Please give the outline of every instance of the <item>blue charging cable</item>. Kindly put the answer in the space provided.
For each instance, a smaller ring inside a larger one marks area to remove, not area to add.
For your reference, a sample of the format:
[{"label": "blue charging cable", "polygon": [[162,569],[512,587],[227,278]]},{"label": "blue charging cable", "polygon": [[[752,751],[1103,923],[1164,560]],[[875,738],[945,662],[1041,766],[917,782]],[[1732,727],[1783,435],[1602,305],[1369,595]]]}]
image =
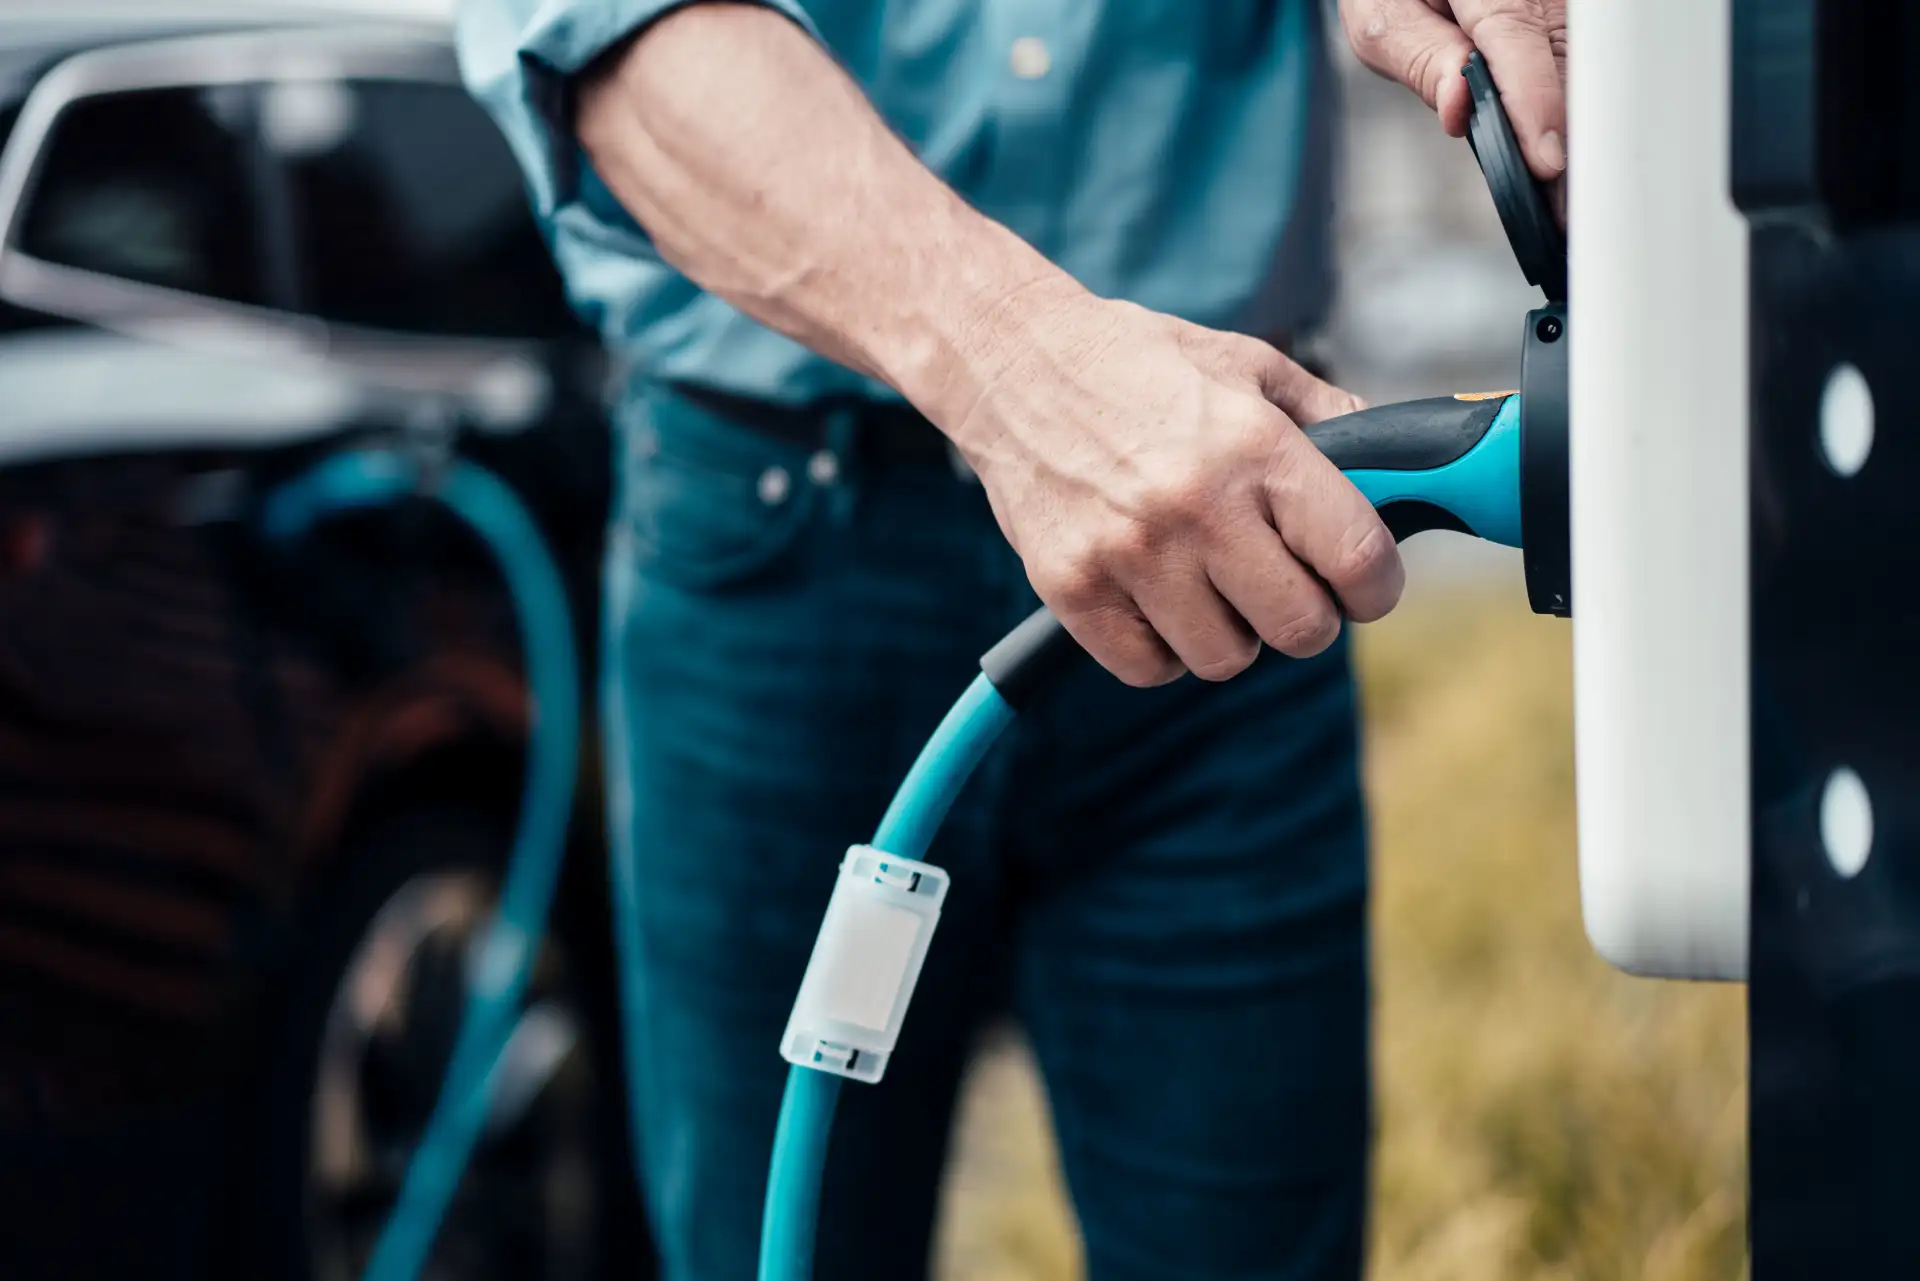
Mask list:
[{"label": "blue charging cable", "polygon": [[[759,1281],[807,1281],[811,1277],[819,1196],[829,1135],[841,1083],[841,1076],[797,1063],[790,1067],[775,1135],[764,1213],[758,1271]],[[985,673],[977,677],[941,722],[901,784],[873,839],[872,849],[909,860],[922,859],[950,808],[983,757],[1015,717],[1015,711]]]},{"label": "blue charging cable", "polygon": [[365,1275],[368,1281],[411,1281],[419,1275],[487,1115],[493,1080],[539,953],[562,862],[576,783],[580,709],[578,668],[566,589],[532,517],[507,483],[475,464],[454,457],[428,483],[421,465],[399,451],[367,450],[337,454],[269,495],[261,515],[265,533],[276,540],[296,539],[330,515],[386,505],[428,493],[464,522],[488,546],[505,580],[521,633],[532,710],[524,793],[499,907],[475,959],[470,995],[441,1094],[406,1174],[395,1209],[377,1244]]}]

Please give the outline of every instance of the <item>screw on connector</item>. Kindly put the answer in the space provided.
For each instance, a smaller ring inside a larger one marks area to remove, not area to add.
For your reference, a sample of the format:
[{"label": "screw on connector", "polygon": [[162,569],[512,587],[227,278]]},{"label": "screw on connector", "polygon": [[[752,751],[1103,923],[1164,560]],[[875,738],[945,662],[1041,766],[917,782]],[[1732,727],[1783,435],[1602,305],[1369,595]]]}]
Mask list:
[{"label": "screw on connector", "polygon": [[1536,324],[1536,334],[1539,340],[1544,343],[1553,343],[1558,341],[1563,332],[1563,325],[1559,318],[1554,316],[1544,316]]}]

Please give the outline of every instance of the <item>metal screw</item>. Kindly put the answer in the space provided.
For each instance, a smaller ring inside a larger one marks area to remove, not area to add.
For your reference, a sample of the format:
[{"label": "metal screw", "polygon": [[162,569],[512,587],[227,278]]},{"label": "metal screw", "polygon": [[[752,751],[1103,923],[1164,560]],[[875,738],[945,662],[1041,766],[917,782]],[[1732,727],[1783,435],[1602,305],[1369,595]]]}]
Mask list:
[{"label": "metal screw", "polygon": [[1563,331],[1562,323],[1557,317],[1549,315],[1541,318],[1536,324],[1536,334],[1539,340],[1544,343],[1553,343],[1558,341]]}]

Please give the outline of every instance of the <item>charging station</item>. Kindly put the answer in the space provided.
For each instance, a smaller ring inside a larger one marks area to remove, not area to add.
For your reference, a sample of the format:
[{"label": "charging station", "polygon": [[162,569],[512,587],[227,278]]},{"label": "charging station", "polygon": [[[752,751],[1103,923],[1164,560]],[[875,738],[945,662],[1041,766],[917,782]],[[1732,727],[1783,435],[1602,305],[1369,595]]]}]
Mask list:
[{"label": "charging station", "polygon": [[1750,1242],[1756,1279],[1920,1275],[1920,1238],[1907,1221],[1920,1138],[1920,862],[1915,846],[1920,687],[1909,667],[1920,646],[1920,610],[1905,585],[1920,537],[1912,364],[1920,339],[1920,166],[1910,142],[1920,103],[1908,66],[1920,46],[1920,12],[1870,0],[1741,0],[1703,5],[1650,0],[1574,0],[1571,4],[1573,548],[1581,882],[1588,933],[1602,956],[1636,974],[1750,982]]}]

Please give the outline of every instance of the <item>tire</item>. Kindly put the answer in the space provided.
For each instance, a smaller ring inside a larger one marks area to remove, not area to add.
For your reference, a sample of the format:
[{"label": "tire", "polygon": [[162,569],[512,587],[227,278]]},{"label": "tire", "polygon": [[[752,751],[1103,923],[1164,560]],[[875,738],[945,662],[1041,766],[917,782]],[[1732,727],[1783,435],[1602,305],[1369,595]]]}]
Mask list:
[{"label": "tire", "polygon": [[[253,1119],[260,1141],[239,1176],[256,1184],[239,1198],[255,1211],[229,1223],[247,1237],[240,1274],[294,1281],[359,1281],[434,1102],[465,1005],[465,958],[491,915],[511,834],[498,819],[453,805],[433,803],[381,820],[342,851],[317,901],[305,910],[283,988],[286,997],[263,1006],[266,1067]],[[611,1031],[577,954],[598,955],[592,939],[576,950],[566,914],[557,908],[495,1098],[495,1113],[443,1222],[423,1278],[447,1281],[601,1281],[619,1250],[610,1227],[615,1219],[637,1218],[624,1157],[607,1137],[625,1135]]]}]

